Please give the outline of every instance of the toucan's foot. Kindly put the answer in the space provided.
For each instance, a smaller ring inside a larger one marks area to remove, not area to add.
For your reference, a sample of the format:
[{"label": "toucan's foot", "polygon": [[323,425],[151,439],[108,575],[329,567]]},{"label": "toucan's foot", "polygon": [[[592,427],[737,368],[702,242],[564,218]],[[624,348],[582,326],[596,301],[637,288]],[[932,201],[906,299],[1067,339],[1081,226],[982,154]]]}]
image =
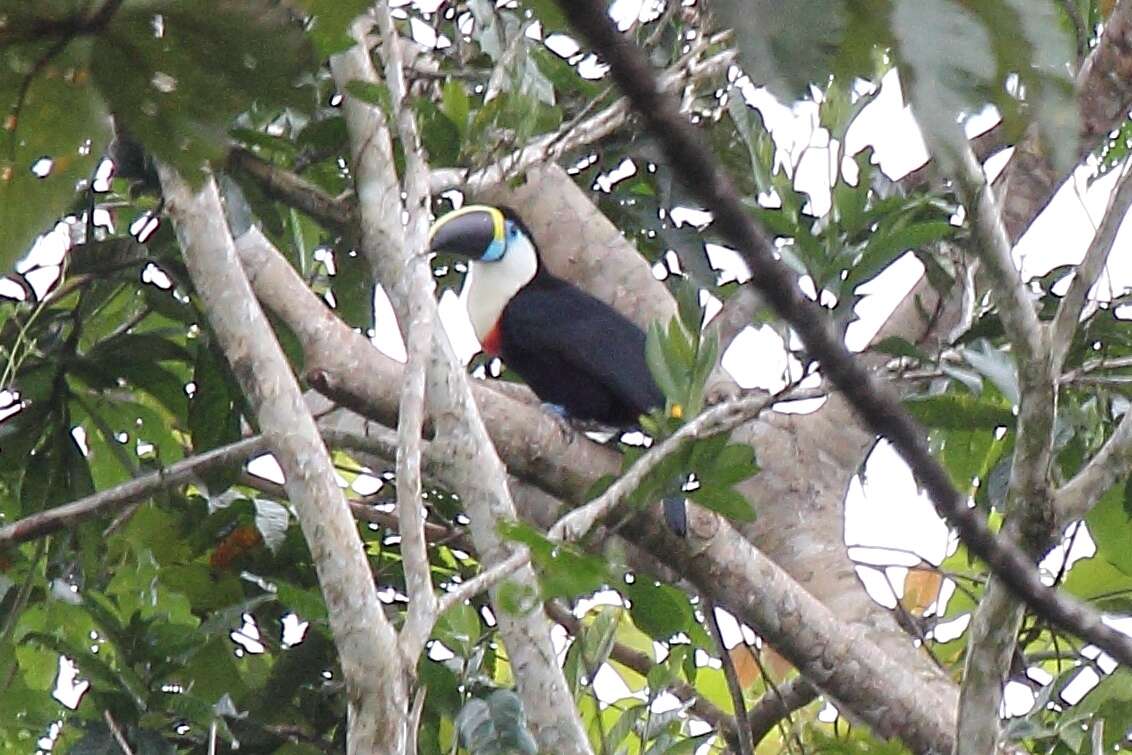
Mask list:
[{"label": "toucan's foot", "polygon": [[542,402],[542,406],[554,419],[562,436],[564,441],[568,443],[572,441],[577,432],[570,419],[564,407],[560,405],[546,402]]},{"label": "toucan's foot", "polygon": [[664,517],[667,524],[674,534],[680,537],[687,536],[687,512],[684,494],[676,494],[663,497],[663,503]]}]

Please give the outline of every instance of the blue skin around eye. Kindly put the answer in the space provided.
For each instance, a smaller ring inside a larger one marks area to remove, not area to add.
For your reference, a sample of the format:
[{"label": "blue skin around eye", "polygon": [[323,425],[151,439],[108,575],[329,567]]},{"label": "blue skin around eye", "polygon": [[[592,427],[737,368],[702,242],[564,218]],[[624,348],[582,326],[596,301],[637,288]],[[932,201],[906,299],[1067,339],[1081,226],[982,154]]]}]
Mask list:
[{"label": "blue skin around eye", "polygon": [[505,221],[505,239],[494,239],[481,257],[481,261],[490,262],[499,260],[503,255],[506,250],[508,241],[518,235],[518,227],[509,221]]}]

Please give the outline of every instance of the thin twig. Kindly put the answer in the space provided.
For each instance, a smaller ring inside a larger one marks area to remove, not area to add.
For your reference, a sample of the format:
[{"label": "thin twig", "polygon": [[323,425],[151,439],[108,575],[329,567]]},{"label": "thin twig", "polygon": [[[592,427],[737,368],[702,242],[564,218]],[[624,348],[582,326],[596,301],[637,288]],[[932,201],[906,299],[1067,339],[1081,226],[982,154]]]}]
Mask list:
[{"label": "thin twig", "polygon": [[103,711],[103,716],[108,728],[121,751],[125,755],[134,755],[134,754],[116,722],[108,709]]},{"label": "thin twig", "polygon": [[190,482],[198,475],[215,468],[244,461],[267,450],[267,443],[262,436],[257,435],[174,463],[168,467],[142,476],[107,490],[28,516],[0,529],[0,547],[41,537],[110,510],[141,500],[158,491]]},{"label": "thin twig", "polygon": [[1088,295],[1104,268],[1112,249],[1117,234],[1132,204],[1132,162],[1126,164],[1111,195],[1102,220],[1081,262],[1077,265],[1075,274],[1069,288],[1060,303],[1052,325],[1050,340],[1054,371],[1058,371],[1069,349]]},{"label": "thin twig", "polygon": [[652,448],[602,494],[590,502],[562,517],[547,533],[550,540],[579,541],[598,521],[603,519],[639,487],[647,475],[669,456],[679,450],[685,442],[715,435],[731,430],[755,418],[772,405],[783,401],[811,397],[811,391],[799,391],[794,383],[769,396],[762,394],[729,400],[707,409]]},{"label": "thin twig", "polygon": [[743,690],[733,661],[724,642],[716,613],[716,606],[710,598],[702,595],[704,614],[720,655],[720,659],[735,712],[740,755],[753,755],[754,750]]}]

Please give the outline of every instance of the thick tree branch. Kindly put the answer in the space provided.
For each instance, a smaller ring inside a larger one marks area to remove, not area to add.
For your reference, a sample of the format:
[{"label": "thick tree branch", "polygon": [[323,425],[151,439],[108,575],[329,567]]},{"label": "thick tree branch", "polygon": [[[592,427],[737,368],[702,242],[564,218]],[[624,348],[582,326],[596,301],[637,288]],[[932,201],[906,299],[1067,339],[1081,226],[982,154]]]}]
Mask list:
[{"label": "thick tree branch", "polygon": [[228,154],[228,168],[243,174],[255,181],[268,196],[309,215],[315,220],[340,233],[350,229],[355,222],[352,203],[333,197],[314,184],[293,172],[267,162],[246,149],[234,148]]},{"label": "thick tree branch", "polygon": [[404,670],[396,652],[396,635],[381,607],[356,527],[335,480],[332,464],[286,359],[244,275],[227,228],[218,192],[210,176],[197,194],[172,170],[159,164],[162,187],[190,275],[235,376],[248,397],[271,450],[283,470],[289,499],[296,502],[297,514],[317,569],[348,691],[347,752],[401,751],[410,734],[404,714],[408,704]]},{"label": "thick tree branch", "polygon": [[602,3],[591,0],[558,3],[573,25],[587,37],[611,68],[611,74],[663,146],[673,166],[689,188],[715,216],[715,226],[746,261],[753,274],[752,280],[778,313],[796,330],[810,352],[872,430],[890,441],[931,496],[938,512],[956,529],[969,549],[981,558],[1045,619],[1094,643],[1123,663],[1132,663],[1132,640],[1106,625],[1096,611],[1045,586],[1031,563],[1017,547],[996,538],[978,512],[968,508],[943,467],[932,457],[920,429],[887,388],[882,388],[833,334],[817,306],[802,295],[788,269],[774,257],[772,247],[747,214],[732,185],[694,128],[681,116],[672,98],[661,92],[649,65],[634,44],[616,31]]}]

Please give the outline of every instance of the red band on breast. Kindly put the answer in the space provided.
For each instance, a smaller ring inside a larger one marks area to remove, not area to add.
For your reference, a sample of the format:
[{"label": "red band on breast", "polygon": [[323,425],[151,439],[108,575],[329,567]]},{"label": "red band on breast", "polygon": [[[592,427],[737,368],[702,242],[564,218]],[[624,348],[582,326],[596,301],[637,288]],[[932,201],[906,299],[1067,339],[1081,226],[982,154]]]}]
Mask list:
[{"label": "red band on breast", "polygon": [[501,355],[502,343],[502,333],[498,321],[491,329],[483,340],[481,345],[486,353],[497,357]]}]

